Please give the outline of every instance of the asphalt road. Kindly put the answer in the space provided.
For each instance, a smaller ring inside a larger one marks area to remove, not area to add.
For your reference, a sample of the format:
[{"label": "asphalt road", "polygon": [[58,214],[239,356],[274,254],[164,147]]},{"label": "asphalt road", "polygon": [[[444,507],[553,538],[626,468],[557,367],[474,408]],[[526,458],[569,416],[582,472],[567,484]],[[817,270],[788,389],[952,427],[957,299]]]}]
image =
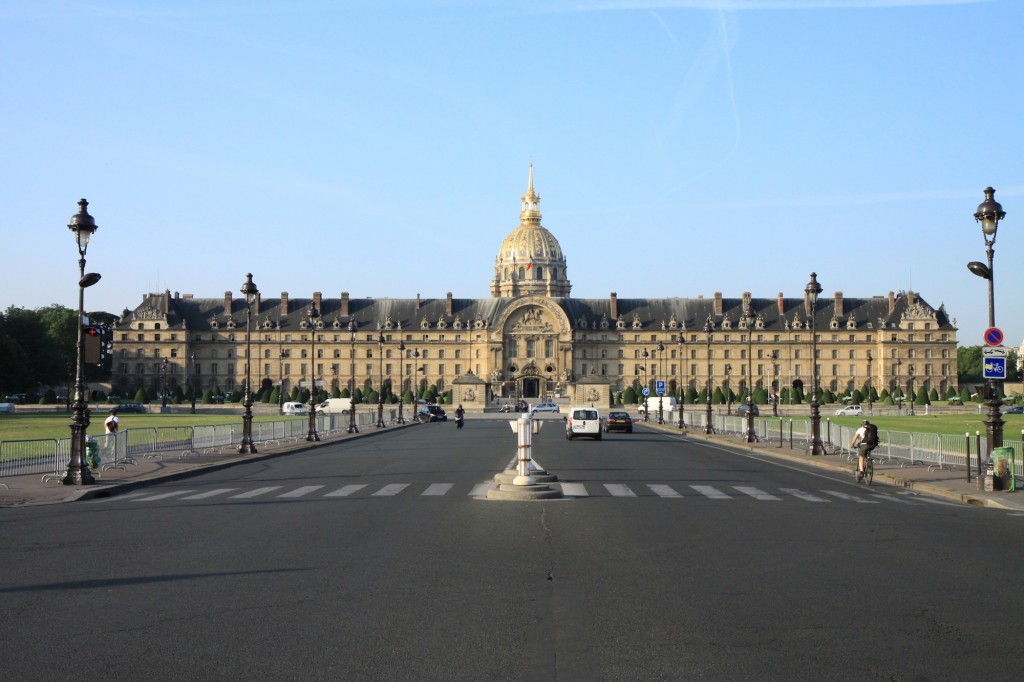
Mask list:
[{"label": "asphalt road", "polygon": [[640,428],[633,434],[567,442],[557,421],[548,422],[535,441],[534,455],[577,495],[557,502],[501,502],[482,499],[482,487],[513,458],[514,435],[505,421],[469,421],[461,432],[451,424],[423,425],[157,485],[125,496],[47,507],[0,510],[0,592],[6,616],[0,625],[0,668],[10,680],[109,679],[588,680],[797,679],[872,680],[1021,679],[1024,516],[907,495],[893,488],[856,486],[850,477],[831,476]]}]

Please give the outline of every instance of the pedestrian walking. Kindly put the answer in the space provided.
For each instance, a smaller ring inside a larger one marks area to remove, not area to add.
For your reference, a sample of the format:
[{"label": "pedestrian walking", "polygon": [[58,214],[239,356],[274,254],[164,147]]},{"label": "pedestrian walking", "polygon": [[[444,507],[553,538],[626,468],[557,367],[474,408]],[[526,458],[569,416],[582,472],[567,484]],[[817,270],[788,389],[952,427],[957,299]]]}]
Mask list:
[{"label": "pedestrian walking", "polygon": [[464,416],[465,412],[462,405],[459,404],[455,412],[457,429],[462,429],[464,424]]}]

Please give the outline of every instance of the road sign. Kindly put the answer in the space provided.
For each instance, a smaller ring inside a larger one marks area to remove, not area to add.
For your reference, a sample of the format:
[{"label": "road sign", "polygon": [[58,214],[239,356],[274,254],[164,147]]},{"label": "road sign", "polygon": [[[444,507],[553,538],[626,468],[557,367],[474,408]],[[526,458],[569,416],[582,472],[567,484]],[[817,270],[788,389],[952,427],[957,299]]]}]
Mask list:
[{"label": "road sign", "polygon": [[997,346],[993,347],[982,347],[983,358],[1000,357],[1005,359],[1008,355],[1008,349],[1003,346]]},{"label": "road sign", "polygon": [[666,382],[663,380],[657,380],[656,383],[656,391],[658,395],[664,395],[666,391]]},{"label": "road sign", "polygon": [[990,379],[997,379],[1001,380],[1006,378],[1006,357],[989,357],[984,360],[983,365],[983,378],[987,380]]},{"label": "road sign", "polygon": [[984,333],[983,337],[986,344],[990,346],[997,346],[1001,345],[1004,339],[1003,333],[1000,328],[990,327]]},{"label": "road sign", "polygon": [[642,391],[642,393],[645,397],[649,395],[650,393],[650,389],[646,387],[644,387]]}]

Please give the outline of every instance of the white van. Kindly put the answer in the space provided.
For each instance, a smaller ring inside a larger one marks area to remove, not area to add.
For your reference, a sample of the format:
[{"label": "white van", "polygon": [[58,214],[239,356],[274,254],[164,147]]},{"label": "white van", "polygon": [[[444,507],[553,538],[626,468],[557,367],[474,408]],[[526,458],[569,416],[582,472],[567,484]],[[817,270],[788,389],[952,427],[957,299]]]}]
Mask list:
[{"label": "white van", "polygon": [[305,404],[300,402],[284,402],[282,408],[282,413],[285,415],[304,415],[308,414],[308,410]]},{"label": "white van", "polygon": [[657,415],[659,408],[659,399],[660,401],[663,414],[667,414],[672,411],[676,411],[676,398],[669,396],[647,396],[646,404],[642,403],[638,406],[638,413],[643,414],[649,409],[651,415]]},{"label": "white van", "polygon": [[329,398],[317,407],[317,414],[348,414],[352,408],[352,403],[351,398]]},{"label": "white van", "polygon": [[571,408],[566,419],[566,439],[570,440],[579,436],[589,436],[599,441],[602,437],[601,415],[597,408],[580,406]]}]

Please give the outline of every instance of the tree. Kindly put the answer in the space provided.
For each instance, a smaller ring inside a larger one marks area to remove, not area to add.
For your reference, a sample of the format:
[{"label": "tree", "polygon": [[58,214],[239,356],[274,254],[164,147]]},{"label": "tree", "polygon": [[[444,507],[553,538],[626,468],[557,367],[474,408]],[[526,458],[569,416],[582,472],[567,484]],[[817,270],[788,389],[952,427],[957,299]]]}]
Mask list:
[{"label": "tree", "polygon": [[267,403],[277,404],[280,399],[280,393],[279,388],[275,386],[270,393],[268,397]]},{"label": "tree", "polygon": [[632,386],[627,386],[623,392],[623,404],[636,404],[637,402],[636,394]]},{"label": "tree", "polygon": [[692,385],[686,390],[686,402],[689,404],[694,404],[698,399],[698,394],[696,390]]},{"label": "tree", "polygon": [[716,387],[712,395],[712,402],[716,404],[726,404],[726,399],[721,387]]},{"label": "tree", "polygon": [[145,390],[143,388],[139,388],[135,394],[133,402],[142,403],[147,403],[149,402],[147,398]]},{"label": "tree", "polygon": [[966,383],[980,383],[983,381],[982,356],[981,346],[957,347],[958,379],[958,383],[962,385]]}]

